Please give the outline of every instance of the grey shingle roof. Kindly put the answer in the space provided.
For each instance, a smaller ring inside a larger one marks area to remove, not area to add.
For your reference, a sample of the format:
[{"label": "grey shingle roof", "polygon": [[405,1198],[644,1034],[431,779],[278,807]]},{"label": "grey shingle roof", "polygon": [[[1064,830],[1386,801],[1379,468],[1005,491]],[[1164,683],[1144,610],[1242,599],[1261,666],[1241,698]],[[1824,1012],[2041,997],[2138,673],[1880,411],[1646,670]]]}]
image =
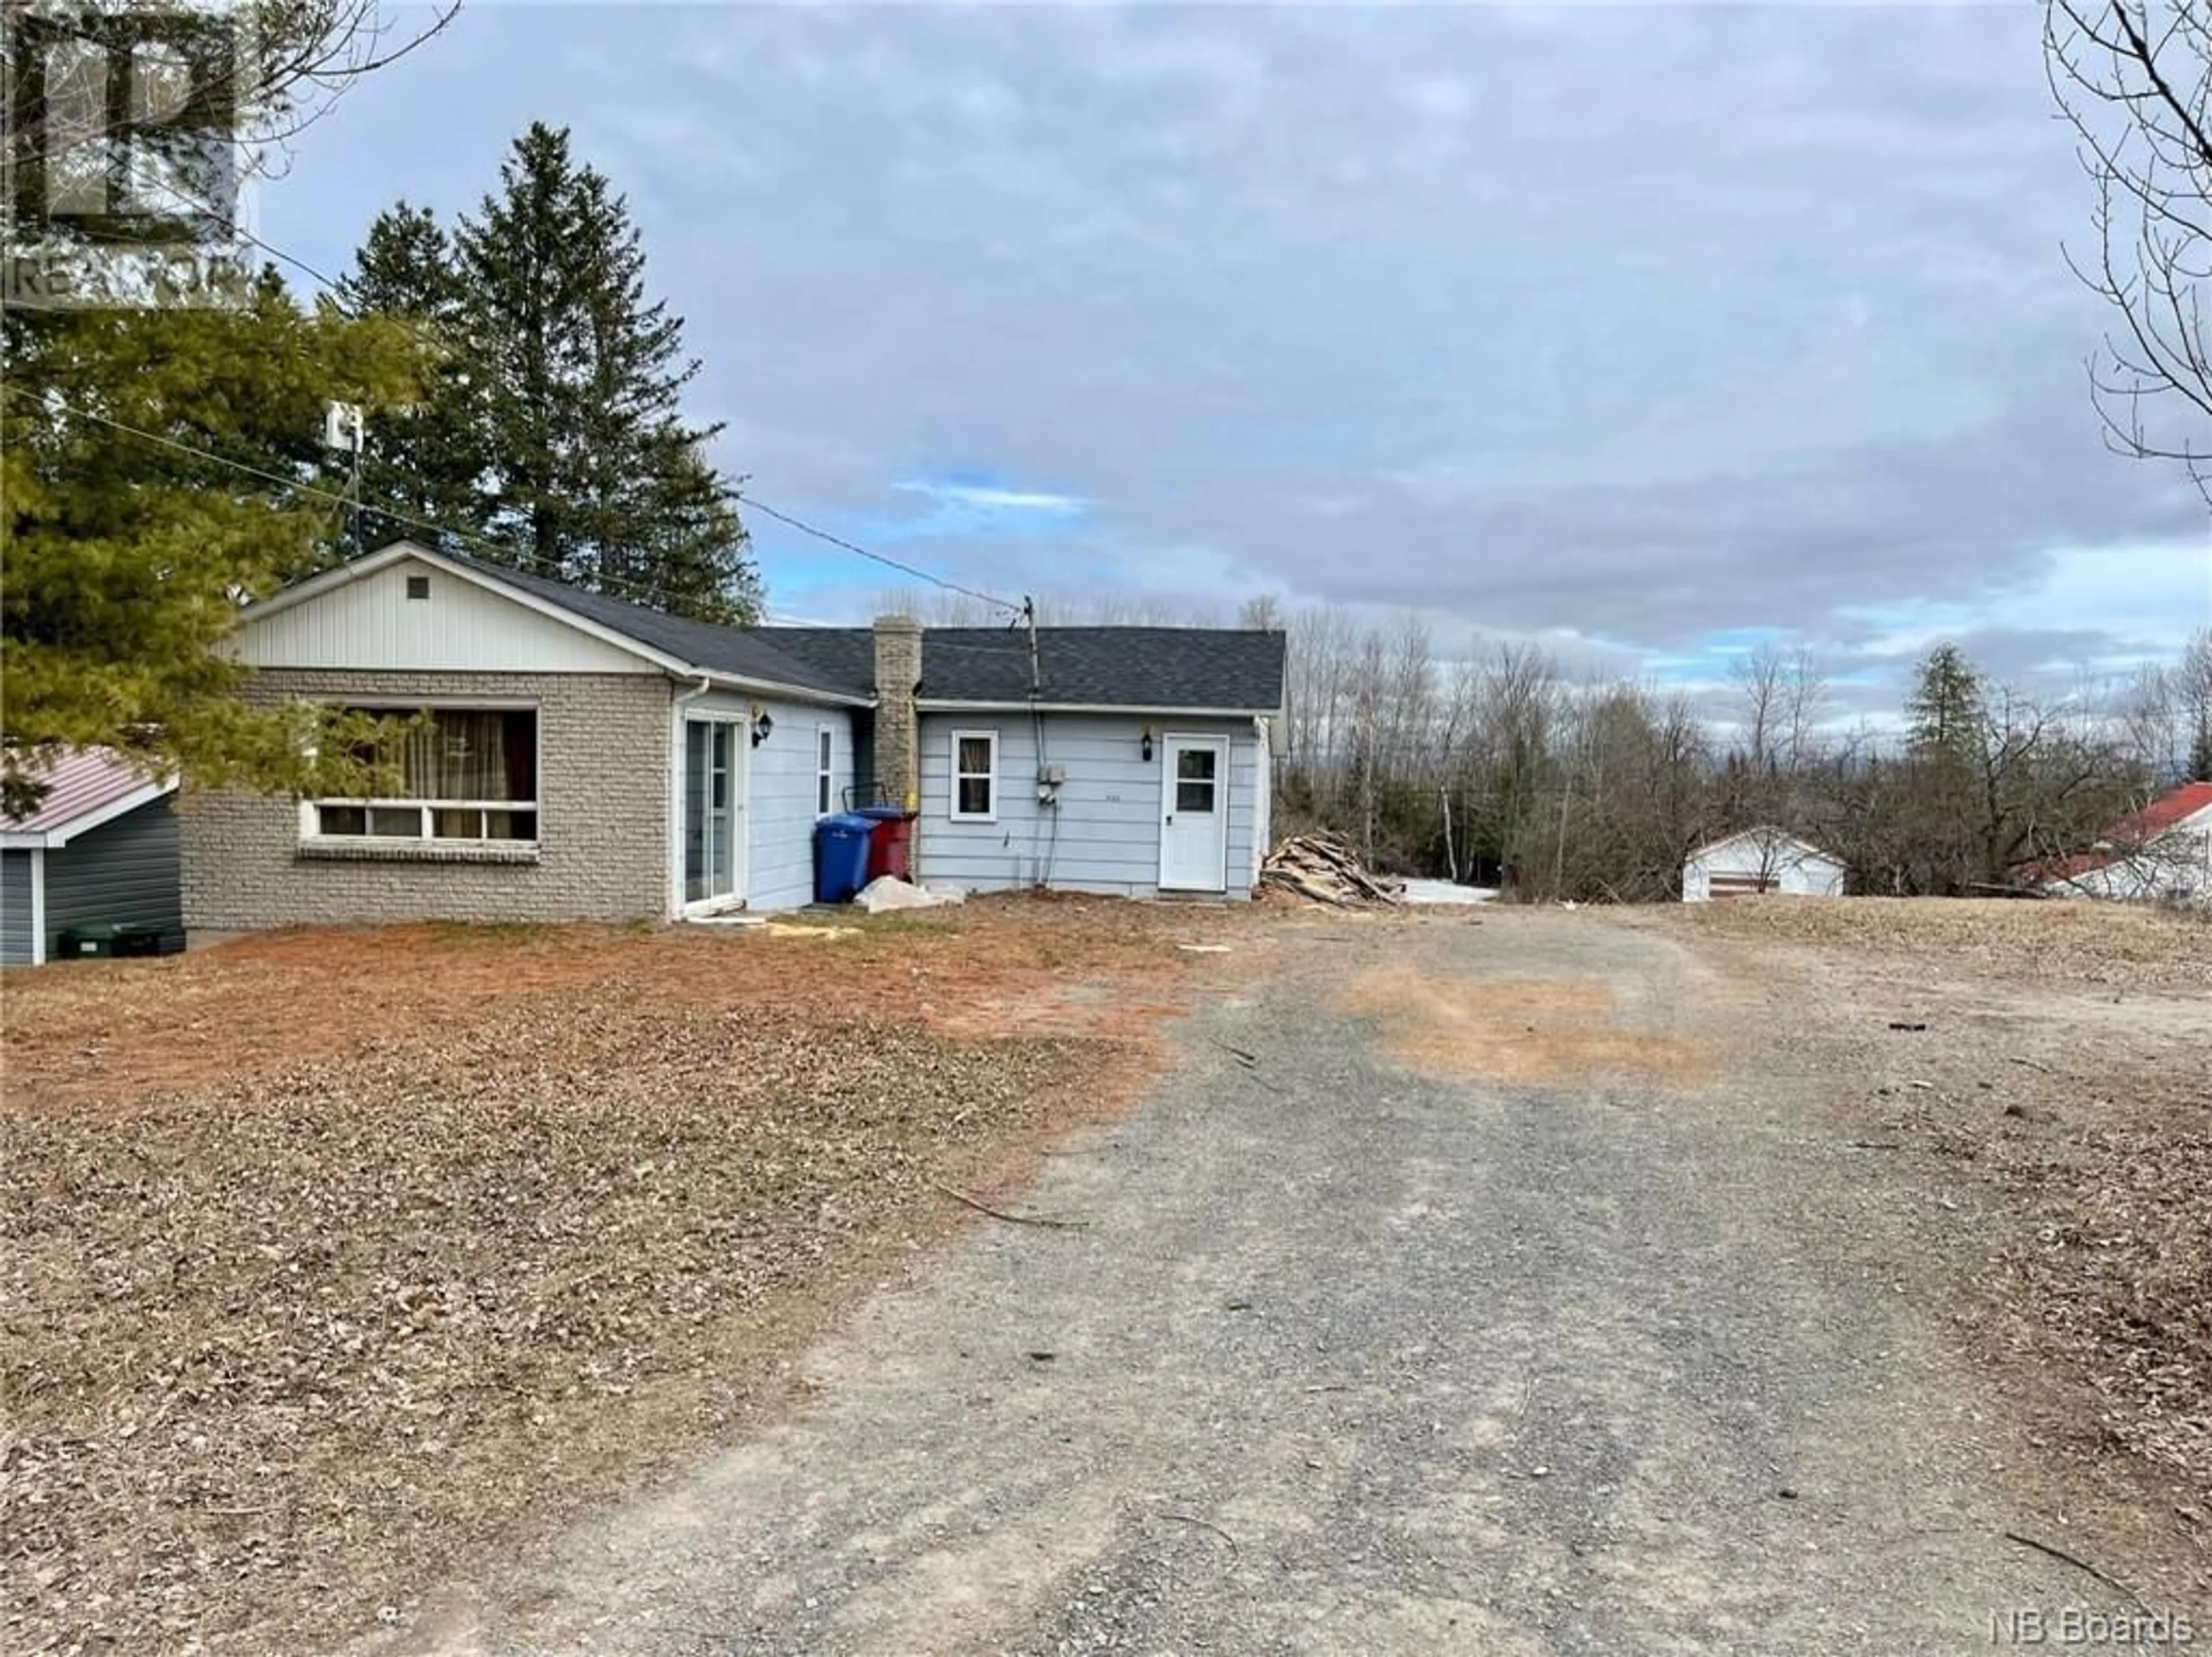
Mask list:
[{"label": "grey shingle roof", "polygon": [[872,691],[865,680],[856,685],[849,677],[829,674],[782,650],[767,636],[770,630],[728,627],[678,618],[605,594],[588,593],[561,582],[471,558],[461,560],[483,573],[702,670],[735,677],[844,695],[866,697]]},{"label": "grey shingle roof", "polygon": [[[1284,634],[1258,631],[1159,627],[1041,627],[1036,638],[1040,703],[1170,709],[1212,709],[1272,712],[1282,706],[1285,655]],[[924,632],[921,696],[926,699],[1018,704],[1027,701],[1032,682],[1026,639],[1003,629],[928,629]]]},{"label": "grey shingle roof", "polygon": [[[1152,709],[1214,709],[1261,713],[1278,710],[1283,701],[1286,640],[1281,632],[1190,628],[1097,626],[1040,628],[1037,636],[1038,701],[1042,705],[1097,705]],[[921,698],[926,700],[1025,706],[1032,688],[1028,642],[1021,632],[1003,628],[928,628],[923,632]],[[807,661],[818,670],[873,689],[873,640],[867,629],[758,629],[780,650]]]},{"label": "grey shingle roof", "polygon": [[[1041,704],[1273,712],[1283,702],[1286,640],[1281,632],[1189,628],[1096,626],[1040,628],[1037,635]],[[873,695],[873,636],[868,628],[728,627],[687,620],[547,578],[466,559],[486,575],[705,671],[863,698]],[[1030,652],[1024,635],[1004,628],[928,628],[923,632],[923,699],[1025,706],[1032,690]]]}]

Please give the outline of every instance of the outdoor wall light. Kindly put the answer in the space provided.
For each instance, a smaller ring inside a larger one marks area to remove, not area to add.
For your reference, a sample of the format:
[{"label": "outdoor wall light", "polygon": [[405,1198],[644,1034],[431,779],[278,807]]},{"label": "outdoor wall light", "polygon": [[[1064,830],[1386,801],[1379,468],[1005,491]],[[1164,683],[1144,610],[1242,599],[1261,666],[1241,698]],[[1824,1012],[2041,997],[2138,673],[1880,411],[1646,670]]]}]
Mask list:
[{"label": "outdoor wall light", "polygon": [[1143,761],[1149,762],[1154,758],[1154,730],[1150,725],[1142,728],[1140,748]]},{"label": "outdoor wall light", "polygon": [[768,711],[756,704],[755,716],[750,727],[751,746],[757,746],[768,738],[774,728],[774,719]]}]

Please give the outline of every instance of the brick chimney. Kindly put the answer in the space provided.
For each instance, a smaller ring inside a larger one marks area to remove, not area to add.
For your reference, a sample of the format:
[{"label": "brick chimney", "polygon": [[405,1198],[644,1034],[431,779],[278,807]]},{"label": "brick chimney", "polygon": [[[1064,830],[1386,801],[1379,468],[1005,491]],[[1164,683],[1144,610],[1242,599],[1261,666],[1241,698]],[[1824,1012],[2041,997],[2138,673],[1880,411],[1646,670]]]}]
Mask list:
[{"label": "brick chimney", "polygon": [[908,615],[888,615],[877,618],[873,624],[875,686],[878,698],[874,728],[875,776],[879,790],[891,801],[918,810],[920,800],[918,717],[915,698],[922,671],[922,629],[920,622]]}]

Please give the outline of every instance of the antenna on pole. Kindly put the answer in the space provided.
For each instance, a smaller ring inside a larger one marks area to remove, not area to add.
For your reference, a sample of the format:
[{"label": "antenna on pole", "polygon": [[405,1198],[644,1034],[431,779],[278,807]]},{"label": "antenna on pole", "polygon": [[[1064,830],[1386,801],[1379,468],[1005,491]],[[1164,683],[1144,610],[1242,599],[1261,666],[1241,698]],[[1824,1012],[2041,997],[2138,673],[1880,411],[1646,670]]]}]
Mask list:
[{"label": "antenna on pole", "polygon": [[362,408],[357,404],[333,401],[326,405],[324,444],[327,448],[359,456],[364,447],[365,423]]},{"label": "antenna on pole", "polygon": [[324,443],[326,449],[350,457],[349,473],[343,489],[339,510],[356,555],[362,552],[359,490],[365,438],[365,417],[360,405],[332,400],[326,404]]}]

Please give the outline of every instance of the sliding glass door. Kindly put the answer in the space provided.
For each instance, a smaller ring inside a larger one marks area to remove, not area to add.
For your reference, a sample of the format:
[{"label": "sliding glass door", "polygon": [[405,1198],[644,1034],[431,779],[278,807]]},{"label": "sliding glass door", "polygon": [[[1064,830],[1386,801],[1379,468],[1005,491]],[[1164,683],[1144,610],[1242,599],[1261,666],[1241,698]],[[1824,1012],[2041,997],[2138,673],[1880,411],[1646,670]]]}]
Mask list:
[{"label": "sliding glass door", "polygon": [[737,896],[736,850],[738,726],[725,722],[687,721],[685,728],[684,855],[685,903],[698,904]]}]

